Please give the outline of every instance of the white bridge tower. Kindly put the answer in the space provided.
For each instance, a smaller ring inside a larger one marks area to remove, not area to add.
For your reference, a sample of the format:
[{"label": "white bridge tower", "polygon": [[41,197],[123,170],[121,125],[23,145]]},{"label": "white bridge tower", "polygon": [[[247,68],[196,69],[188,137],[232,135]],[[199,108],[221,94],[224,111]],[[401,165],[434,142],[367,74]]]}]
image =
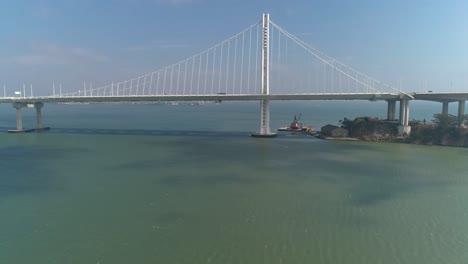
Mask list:
[{"label": "white bridge tower", "polygon": [[[270,92],[270,70],[269,57],[270,53],[269,38],[269,33],[270,25],[269,14],[263,14],[262,21],[262,36],[261,71],[261,95],[268,95]],[[265,99],[260,101],[260,131],[256,133],[252,134],[252,136],[257,137],[275,137],[277,133],[272,133],[270,130],[270,121],[269,100]]]}]

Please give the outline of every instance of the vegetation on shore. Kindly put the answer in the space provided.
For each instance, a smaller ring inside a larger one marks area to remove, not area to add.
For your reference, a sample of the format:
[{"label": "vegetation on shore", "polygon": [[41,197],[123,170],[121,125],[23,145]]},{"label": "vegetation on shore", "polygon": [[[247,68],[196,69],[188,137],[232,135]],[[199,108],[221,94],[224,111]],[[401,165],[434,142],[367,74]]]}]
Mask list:
[{"label": "vegetation on shore", "polygon": [[468,123],[468,115],[463,116],[459,121],[458,116],[443,114],[435,114],[432,122],[420,121],[413,121],[409,124],[412,129],[410,136],[403,139],[398,135],[398,121],[393,121],[381,120],[374,117],[358,117],[353,120],[346,118],[339,121],[341,127],[349,131],[349,136],[367,141],[396,141],[414,144],[435,145],[468,147],[468,128],[465,127]]},{"label": "vegetation on shore", "polygon": [[356,138],[367,141],[389,141],[394,140],[398,138],[398,128],[397,130],[398,123],[393,121],[389,121],[381,120],[375,117],[358,117],[353,120],[346,118],[339,121],[340,126],[348,131],[350,137]]},{"label": "vegetation on shore", "polygon": [[468,130],[465,125],[467,124],[468,119],[468,115],[463,116],[459,121],[458,116],[443,114],[435,114],[434,117],[433,123],[427,124],[423,122],[412,124],[412,131],[410,135],[406,140],[410,143],[417,144],[450,146],[468,147]]}]

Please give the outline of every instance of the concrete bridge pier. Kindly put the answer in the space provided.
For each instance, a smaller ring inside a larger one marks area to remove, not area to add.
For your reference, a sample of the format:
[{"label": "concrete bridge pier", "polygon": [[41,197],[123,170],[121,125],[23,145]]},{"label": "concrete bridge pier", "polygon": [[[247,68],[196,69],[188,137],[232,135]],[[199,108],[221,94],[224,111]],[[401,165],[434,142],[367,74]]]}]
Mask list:
[{"label": "concrete bridge pier", "polygon": [[270,130],[270,117],[269,104],[269,100],[261,100],[260,103],[260,109],[261,115],[260,117],[261,121],[259,134],[268,136],[268,135],[272,134]]},{"label": "concrete bridge pier", "polygon": [[448,101],[444,101],[442,104],[442,114],[444,115],[448,115],[448,111],[449,103]]},{"label": "concrete bridge pier", "polygon": [[[42,108],[44,104],[42,102],[28,103],[20,102],[16,102],[12,104],[14,105],[13,106],[16,110],[16,129],[12,130],[8,130],[9,133],[17,133],[30,132],[32,131],[47,130],[51,128],[47,127],[43,127],[42,120]],[[36,110],[36,128],[34,129],[24,129],[23,127],[22,112],[22,108],[32,108],[33,106]]]},{"label": "concrete bridge pier", "polygon": [[400,111],[399,120],[400,124],[398,127],[398,132],[400,136],[409,135],[410,135],[411,131],[411,127],[409,125],[409,100],[407,99],[401,99],[400,102]]},{"label": "concrete bridge pier", "polygon": [[25,107],[26,105],[23,103],[13,103],[13,106],[16,110],[16,130],[11,130],[8,132],[24,132],[23,128],[22,117],[22,113],[21,108]]},{"label": "concrete bridge pier", "polygon": [[34,103],[34,106],[36,110],[36,128],[37,130],[41,130],[43,129],[42,120],[42,111],[43,103],[41,102],[37,102],[39,103]]},{"label": "concrete bridge pier", "polygon": [[465,112],[465,100],[459,100],[458,103],[458,125],[461,126],[463,125],[464,118]]},{"label": "concrete bridge pier", "polygon": [[395,120],[396,104],[396,100],[387,100],[388,105],[387,114],[387,120],[392,121],[390,120]]}]

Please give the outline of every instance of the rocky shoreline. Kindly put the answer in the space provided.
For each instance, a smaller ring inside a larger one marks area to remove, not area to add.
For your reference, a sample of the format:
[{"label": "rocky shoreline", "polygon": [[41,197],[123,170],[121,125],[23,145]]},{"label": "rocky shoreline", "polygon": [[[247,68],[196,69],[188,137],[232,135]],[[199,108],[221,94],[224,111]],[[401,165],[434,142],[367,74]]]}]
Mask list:
[{"label": "rocky shoreline", "polygon": [[[374,117],[358,117],[353,120],[345,118],[339,121],[340,126],[328,125],[323,127],[322,131],[316,136],[322,139],[329,140],[356,140],[376,142],[391,142],[412,144],[427,145],[452,146],[459,147],[468,147],[468,129],[461,126],[455,126],[445,125],[440,122],[429,123],[414,121],[409,124],[412,128],[412,132],[409,136],[403,137],[398,134],[398,122],[395,120],[390,121],[386,120],[381,120]],[[338,136],[332,135],[335,130],[340,132]],[[435,121],[439,121],[437,118]],[[323,129],[325,127],[328,129]]]}]

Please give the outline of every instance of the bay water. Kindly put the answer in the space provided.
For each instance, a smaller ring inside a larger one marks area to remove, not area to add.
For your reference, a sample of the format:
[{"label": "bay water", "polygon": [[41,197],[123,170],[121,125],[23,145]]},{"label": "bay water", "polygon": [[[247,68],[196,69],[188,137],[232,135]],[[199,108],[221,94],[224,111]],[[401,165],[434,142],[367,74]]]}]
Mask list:
[{"label": "bay water", "polygon": [[[0,105],[0,263],[100,263],[364,263],[468,263],[468,150],[463,148],[383,143],[323,141],[310,136],[284,133],[273,139],[259,139],[248,136],[259,128],[258,102],[228,103],[192,105],[144,104],[87,104],[72,105],[46,104],[44,108],[44,124],[53,128],[45,133],[12,134],[5,133],[15,125],[15,111],[11,105]],[[290,124],[294,115],[302,114],[301,122],[316,128],[329,123],[335,124],[344,117],[369,116],[386,117],[385,102],[347,102],[313,101],[309,102],[272,102],[272,128]],[[441,104],[417,102],[411,104],[410,119],[431,120],[434,113],[440,112]],[[25,127],[33,127],[35,117],[33,109],[23,109]]]}]

